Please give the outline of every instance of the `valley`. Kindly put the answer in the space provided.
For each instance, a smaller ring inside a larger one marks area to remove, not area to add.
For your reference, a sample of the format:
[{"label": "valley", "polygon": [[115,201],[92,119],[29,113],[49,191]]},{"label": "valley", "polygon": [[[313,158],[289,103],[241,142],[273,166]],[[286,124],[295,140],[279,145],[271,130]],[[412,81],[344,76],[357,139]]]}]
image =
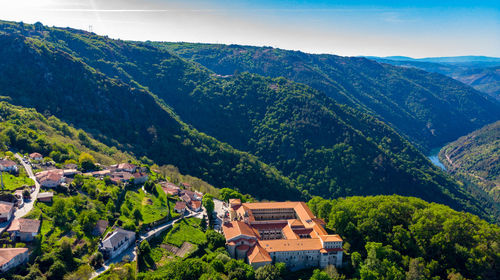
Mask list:
[{"label": "valley", "polygon": [[402,57],[348,57],[255,46],[121,40],[78,29],[0,20],[0,168],[2,183],[0,190],[0,280],[74,280],[79,279],[122,280],[226,280],[455,279],[497,279],[500,262],[500,154],[500,103],[495,98],[495,78],[486,78],[478,85],[453,76],[467,57],[420,61]]}]

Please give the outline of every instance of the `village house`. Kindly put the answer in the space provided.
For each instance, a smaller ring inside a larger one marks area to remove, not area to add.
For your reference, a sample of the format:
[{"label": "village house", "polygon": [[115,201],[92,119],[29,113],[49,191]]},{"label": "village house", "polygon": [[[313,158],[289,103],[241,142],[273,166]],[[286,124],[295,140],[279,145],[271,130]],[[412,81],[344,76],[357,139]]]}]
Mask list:
[{"label": "village house", "polygon": [[116,170],[117,171],[123,171],[131,173],[135,173],[137,169],[137,166],[133,164],[129,163],[121,163],[117,165]]},{"label": "village house", "polygon": [[22,218],[18,218],[13,220],[10,226],[7,230],[8,233],[11,234],[12,240],[19,242],[29,242],[33,241],[39,230],[41,222],[38,220],[26,219]]},{"label": "village house", "polygon": [[133,175],[129,172],[123,171],[116,171],[118,172],[113,172],[110,177],[111,181],[115,184],[119,184],[120,182],[125,183],[125,182],[129,182],[132,177],[133,179]]},{"label": "village house", "polygon": [[14,208],[14,204],[9,202],[1,201],[0,202],[0,222],[3,222],[10,221],[13,215],[15,210]]},{"label": "village house", "polygon": [[189,204],[189,208],[193,211],[197,212],[201,210],[202,203],[200,202],[202,201],[196,200],[191,200]]},{"label": "village house", "polygon": [[317,267],[323,268],[331,264],[339,268],[342,264],[343,251],[342,246],[343,240],[338,234],[328,234],[324,228],[324,221],[316,218],[304,202],[245,203],[235,200],[231,200],[231,221],[225,221],[222,228],[226,241],[226,247],[231,257],[244,260],[255,268],[275,262],[283,262],[292,271]]},{"label": "village house", "polygon": [[189,199],[190,200],[185,202],[189,202],[191,200],[202,200],[203,194],[199,192],[194,192],[189,190],[181,189],[180,191],[180,195],[183,196],[187,196]]},{"label": "village house", "polygon": [[53,198],[53,192],[41,192],[43,193],[39,193],[37,199],[41,202],[52,202]]},{"label": "village house", "polygon": [[63,172],[63,176],[66,177],[72,177],[76,175],[77,174],[82,173],[80,172],[76,169],[64,169]]},{"label": "village house", "polygon": [[189,195],[185,194],[181,196],[181,199],[186,203],[190,203],[191,201],[191,199]]},{"label": "village house", "polygon": [[174,210],[177,213],[184,213],[186,209],[186,202],[182,201],[177,201],[175,205]]},{"label": "village house", "polygon": [[50,169],[52,170],[48,170],[37,173],[35,176],[37,180],[40,184],[43,187],[50,188],[54,188],[60,185],[65,182],[64,171],[59,169]]},{"label": "village house", "polygon": [[147,181],[148,177],[149,176],[145,173],[141,172],[137,172],[133,174],[134,180],[134,184],[143,184]]},{"label": "village house", "polygon": [[167,194],[172,196],[176,196],[179,195],[180,188],[174,184],[169,182],[161,182],[160,184],[162,187],[163,191]]},{"label": "village house", "polygon": [[110,223],[106,220],[98,220],[95,227],[94,228],[92,232],[93,235],[95,236],[99,236],[103,234],[106,230],[109,224]]},{"label": "village house", "polygon": [[0,171],[5,172],[13,173],[17,173],[18,171],[17,163],[11,160],[1,159],[0,162]]},{"label": "village house", "polygon": [[25,263],[27,263],[28,259],[28,249],[26,248],[0,248],[0,272],[4,273],[13,268]]},{"label": "village house", "polygon": [[119,255],[129,247],[134,244],[135,240],[135,233],[131,231],[123,230],[125,229],[118,228],[107,236],[99,245],[99,250],[103,254],[105,258],[110,259],[115,257]]},{"label": "village house", "polygon": [[36,152],[32,153],[29,155],[30,159],[35,160],[37,160],[38,161],[43,159],[43,156],[39,153]]},{"label": "village house", "polygon": [[97,178],[103,178],[110,175],[111,173],[111,171],[107,169],[104,170],[96,171],[89,173],[84,174],[90,176]]}]

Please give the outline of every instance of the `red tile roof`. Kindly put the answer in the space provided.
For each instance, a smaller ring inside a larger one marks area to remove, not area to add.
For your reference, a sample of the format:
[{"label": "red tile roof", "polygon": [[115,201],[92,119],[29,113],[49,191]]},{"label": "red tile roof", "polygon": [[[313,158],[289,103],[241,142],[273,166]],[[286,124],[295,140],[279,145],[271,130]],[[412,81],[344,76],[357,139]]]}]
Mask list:
[{"label": "red tile roof", "polygon": [[18,219],[14,219],[11,224],[9,228],[7,230],[8,232],[13,231],[17,231],[27,233],[38,233],[38,231],[40,227],[40,221],[38,220],[20,218]]},{"label": "red tile roof", "polygon": [[0,248],[0,266],[1,266],[9,262],[15,257],[20,254],[22,254],[28,251],[28,249],[26,248]]}]

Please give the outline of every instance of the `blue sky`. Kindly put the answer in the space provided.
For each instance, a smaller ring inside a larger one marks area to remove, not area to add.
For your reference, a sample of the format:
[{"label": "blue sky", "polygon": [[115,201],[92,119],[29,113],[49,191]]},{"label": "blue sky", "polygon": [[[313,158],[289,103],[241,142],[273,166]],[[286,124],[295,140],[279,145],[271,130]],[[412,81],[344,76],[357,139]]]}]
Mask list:
[{"label": "blue sky", "polygon": [[15,0],[1,0],[0,19],[32,23],[39,21],[47,25],[88,29],[91,24],[94,32],[116,38],[137,40],[175,41],[229,43],[270,46],[316,53],[330,53],[349,56],[364,55],[386,56],[399,55],[418,57],[472,55],[500,56],[500,1],[388,1],[338,1],[230,0],[193,0],[189,1],[145,0]]}]

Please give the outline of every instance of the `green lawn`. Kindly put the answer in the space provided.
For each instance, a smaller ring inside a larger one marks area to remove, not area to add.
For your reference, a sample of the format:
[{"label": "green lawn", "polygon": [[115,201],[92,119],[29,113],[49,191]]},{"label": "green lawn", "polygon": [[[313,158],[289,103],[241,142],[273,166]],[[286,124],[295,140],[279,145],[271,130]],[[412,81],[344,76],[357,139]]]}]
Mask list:
[{"label": "green lawn", "polygon": [[[162,219],[168,215],[168,211],[167,200],[166,196],[161,192],[159,198],[149,193],[146,194],[142,189],[135,191],[127,191],[125,201],[124,203],[130,213],[128,216],[122,215],[119,219],[125,222],[133,218],[132,214],[131,214],[134,209],[139,209],[142,215],[142,219],[143,223],[148,224],[158,220]],[[174,219],[180,215],[174,212],[175,202],[172,200],[168,200],[170,206],[171,215]]]},{"label": "green lawn", "polygon": [[189,242],[193,244],[200,245],[206,243],[206,237],[200,226],[201,220],[196,218],[191,218],[187,219],[184,219],[176,223],[173,229],[169,231],[164,240],[164,243],[168,243],[180,247],[185,242]]},{"label": "green lawn", "polygon": [[23,173],[20,173],[18,177],[9,173],[4,172],[3,175],[3,180],[5,187],[6,190],[14,190],[23,186],[24,185],[30,186],[34,184],[33,180],[32,180]]}]

